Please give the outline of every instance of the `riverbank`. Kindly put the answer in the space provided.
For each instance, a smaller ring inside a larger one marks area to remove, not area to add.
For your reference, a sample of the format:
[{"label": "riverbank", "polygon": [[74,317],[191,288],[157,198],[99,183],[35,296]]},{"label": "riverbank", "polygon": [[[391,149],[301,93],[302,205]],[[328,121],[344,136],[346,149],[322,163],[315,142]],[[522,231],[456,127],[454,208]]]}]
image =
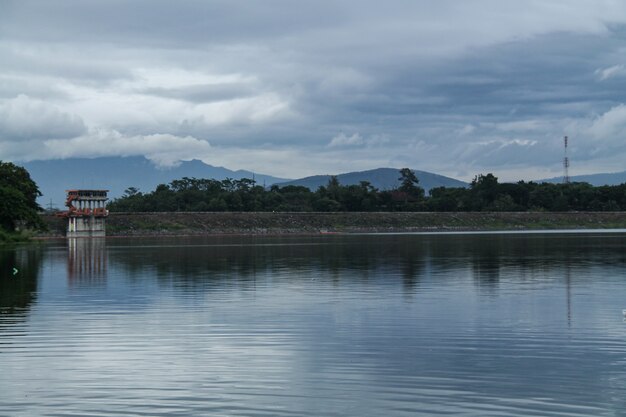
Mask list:
[{"label": "riverbank", "polygon": [[12,232],[10,233],[0,229],[0,245],[9,244],[13,244],[27,242],[33,237],[34,233],[30,232]]},{"label": "riverbank", "polygon": [[[626,212],[437,212],[366,212],[312,213],[224,212],[180,212],[162,213],[111,213],[107,220],[107,235],[111,236],[245,234],[255,235],[270,234],[362,233],[375,232],[474,231],[564,229],[611,229],[626,228]],[[43,219],[50,229],[41,237],[64,236],[64,219],[44,214]]]}]

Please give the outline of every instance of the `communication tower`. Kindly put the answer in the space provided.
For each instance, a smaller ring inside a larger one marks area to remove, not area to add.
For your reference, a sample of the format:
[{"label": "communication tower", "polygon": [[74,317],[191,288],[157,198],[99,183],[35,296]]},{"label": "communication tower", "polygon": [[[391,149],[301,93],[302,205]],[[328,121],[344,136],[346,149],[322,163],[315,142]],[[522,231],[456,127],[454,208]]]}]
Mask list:
[{"label": "communication tower", "polygon": [[569,171],[570,162],[569,161],[568,154],[567,149],[568,151],[568,136],[564,136],[564,154],[563,163],[564,173],[563,182],[564,184],[568,184],[570,182]]}]

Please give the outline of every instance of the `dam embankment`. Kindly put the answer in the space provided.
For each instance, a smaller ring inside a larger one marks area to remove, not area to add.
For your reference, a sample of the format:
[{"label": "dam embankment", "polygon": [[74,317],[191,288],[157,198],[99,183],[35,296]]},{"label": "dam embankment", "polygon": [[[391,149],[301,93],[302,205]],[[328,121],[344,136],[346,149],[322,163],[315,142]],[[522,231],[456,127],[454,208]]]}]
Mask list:
[{"label": "dam embankment", "polygon": [[[524,230],[561,229],[603,229],[626,228],[626,212],[335,212],[331,213],[319,212],[178,212],[136,213],[112,212],[107,219],[107,236],[211,235],[216,234],[307,234],[330,233],[407,232]],[[49,215],[42,215],[50,230],[40,236],[64,236],[64,219]]]}]

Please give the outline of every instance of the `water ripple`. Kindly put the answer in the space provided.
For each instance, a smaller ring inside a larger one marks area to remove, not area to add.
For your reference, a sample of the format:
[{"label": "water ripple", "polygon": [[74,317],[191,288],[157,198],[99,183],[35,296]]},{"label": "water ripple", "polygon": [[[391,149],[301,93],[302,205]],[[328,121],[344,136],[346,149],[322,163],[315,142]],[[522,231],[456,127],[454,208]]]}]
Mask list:
[{"label": "water ripple", "polygon": [[[574,238],[535,234],[528,236],[374,236],[308,238],[269,238],[247,243],[236,239],[147,241],[75,244],[65,260],[57,244],[48,252],[25,252],[15,257],[25,261],[23,281],[0,281],[0,415],[21,416],[421,416],[444,415],[493,416],[616,416],[626,408],[626,324],[622,320],[626,240],[615,234],[605,247],[600,234]],[[82,264],[99,266],[78,274],[71,268],[78,258]]]}]

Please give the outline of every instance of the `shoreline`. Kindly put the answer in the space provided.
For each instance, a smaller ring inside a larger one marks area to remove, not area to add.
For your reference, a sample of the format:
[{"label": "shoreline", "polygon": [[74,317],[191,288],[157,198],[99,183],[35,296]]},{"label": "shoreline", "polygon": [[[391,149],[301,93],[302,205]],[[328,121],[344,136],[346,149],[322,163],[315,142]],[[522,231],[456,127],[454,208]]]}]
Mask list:
[{"label": "shoreline", "polygon": [[[107,237],[201,236],[226,235],[252,236],[257,235],[312,235],[401,233],[511,232],[565,230],[593,230],[626,229],[626,212],[329,212],[177,212],[127,213],[113,212],[107,219]],[[36,235],[37,239],[64,237],[65,224],[64,219],[49,215],[41,215],[50,230]]]},{"label": "shoreline", "polygon": [[[264,234],[254,233],[218,233],[196,234],[147,234],[107,235],[97,239],[134,239],[157,238],[172,238],[231,237],[235,238],[240,237],[302,237],[325,236],[394,236],[411,235],[432,236],[439,235],[443,236],[466,235],[499,235],[514,234],[518,235],[529,234],[589,234],[598,233],[609,234],[613,233],[617,234],[621,233],[626,234],[626,227],[618,229],[604,229],[600,228],[592,229],[532,229],[510,230],[484,230],[434,231],[424,231],[408,232],[404,231],[390,232],[345,232],[323,233],[268,233]],[[67,236],[53,235],[39,235],[31,238],[31,241],[49,241],[63,239],[67,239]],[[3,243],[7,245],[28,244],[29,240],[19,242]],[[85,236],[72,238],[75,239],[93,239],[94,237]]]}]

